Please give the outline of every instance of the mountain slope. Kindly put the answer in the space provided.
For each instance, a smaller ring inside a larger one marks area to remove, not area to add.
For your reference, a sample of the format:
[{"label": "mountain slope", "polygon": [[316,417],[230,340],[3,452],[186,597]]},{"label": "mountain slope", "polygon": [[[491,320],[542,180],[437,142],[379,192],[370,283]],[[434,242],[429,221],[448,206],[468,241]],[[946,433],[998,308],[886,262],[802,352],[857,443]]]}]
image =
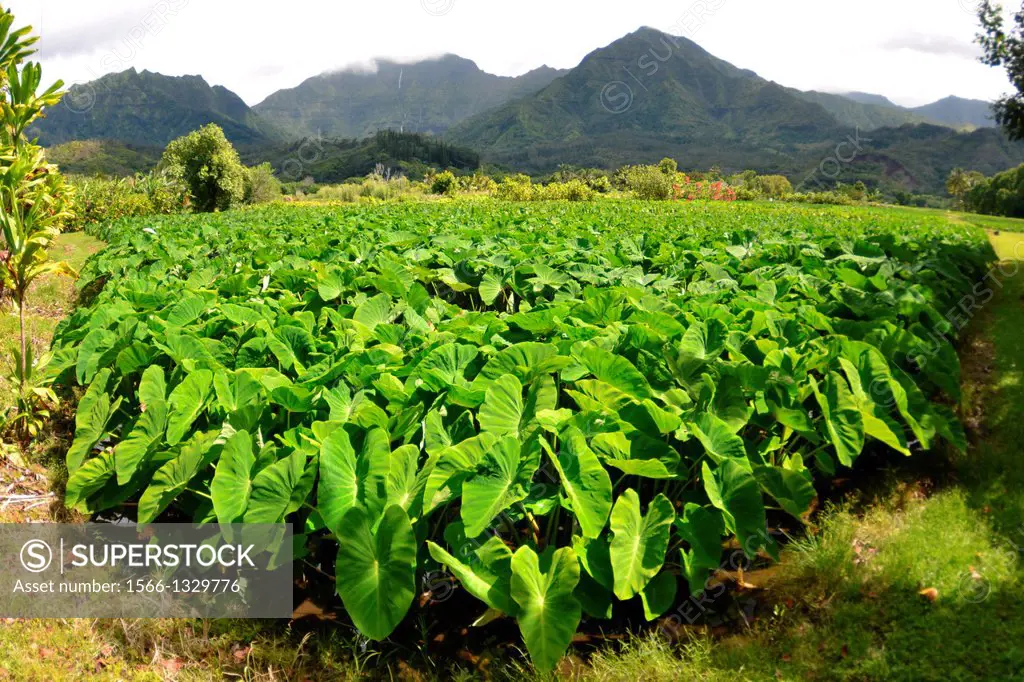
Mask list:
[{"label": "mountain slope", "polygon": [[[449,134],[453,140],[471,146],[497,161],[534,169],[550,167],[563,151],[598,150],[605,166],[651,159],[666,149],[717,150],[725,157],[749,157],[751,163],[766,163],[796,153],[802,145],[840,138],[840,127],[822,106],[795,96],[791,91],[712,56],[693,42],[645,27],[587,56],[580,65],[532,96],[509,103],[457,125]],[[642,62],[649,65],[642,74],[637,67]],[[709,164],[728,162],[722,158]]]},{"label": "mountain slope", "polygon": [[936,123],[925,116],[897,106],[880,96],[861,95],[860,99],[853,99],[848,95],[842,95],[812,91],[807,92],[792,90],[793,94],[805,100],[819,104],[829,112],[841,125],[867,130],[872,130],[884,127],[897,127],[909,123]]},{"label": "mountain slope", "polygon": [[990,102],[968,99],[951,96],[936,102],[909,110],[932,120],[958,128],[972,128],[995,127],[995,123]]},{"label": "mountain slope", "polygon": [[60,105],[50,110],[32,131],[44,145],[54,145],[74,140],[109,139],[135,145],[160,146],[207,123],[215,123],[221,126],[230,140],[239,145],[257,144],[280,138],[280,133],[264,123],[237,95],[221,86],[211,86],[200,76],[171,77],[149,72],[130,69],[120,73],[110,74],[90,83],[73,86]]},{"label": "mountain slope", "polygon": [[495,76],[480,70],[474,62],[451,54],[439,58],[408,64],[384,60],[377,61],[373,71],[348,70],[324,74],[308,79],[297,87],[276,92],[254,108],[260,116],[297,137],[318,135],[351,138],[364,137],[384,128],[411,132],[442,133],[455,123],[509,100],[530,94],[546,86],[563,72],[547,67],[540,68],[515,78]]},{"label": "mountain slope", "polygon": [[839,94],[843,97],[854,101],[863,104],[895,108],[900,107],[884,96],[875,94],[854,91]]},{"label": "mountain slope", "polygon": [[[894,111],[820,93],[805,93],[780,86],[714,57],[694,43],[646,27],[588,55],[580,65],[535,94],[501,106],[456,125],[447,136],[455,142],[477,149],[486,161],[538,173],[547,172],[564,163],[610,168],[629,163],[655,162],[666,155],[678,159],[683,168],[700,169],[717,165],[728,171],[752,170],[786,174],[798,183],[816,168],[840,166],[824,186],[832,186],[837,179],[861,178],[873,186],[893,186],[944,194],[943,179],[953,165],[979,169],[1008,167],[1024,161],[1024,145],[1009,143],[999,130],[987,129],[970,136],[936,125],[906,125],[906,116],[918,122],[917,113]],[[863,138],[856,152],[848,140]],[[868,117],[860,126],[855,117]]]}]

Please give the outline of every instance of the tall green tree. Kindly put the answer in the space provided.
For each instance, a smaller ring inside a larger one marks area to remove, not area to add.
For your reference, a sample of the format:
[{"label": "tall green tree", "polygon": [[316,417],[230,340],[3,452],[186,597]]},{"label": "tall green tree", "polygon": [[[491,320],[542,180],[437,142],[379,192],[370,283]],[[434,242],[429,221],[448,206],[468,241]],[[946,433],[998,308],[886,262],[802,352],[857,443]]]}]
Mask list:
[{"label": "tall green tree", "polygon": [[48,163],[43,149],[26,136],[26,130],[64,95],[60,81],[39,93],[42,71],[40,64],[26,61],[35,51],[32,47],[38,38],[30,35],[31,26],[13,30],[14,16],[10,11],[0,9],[0,232],[5,243],[0,253],[2,288],[13,296],[19,312],[20,351],[16,363],[16,380],[23,395],[31,378],[32,362],[27,340],[24,310],[27,291],[33,282],[43,275],[58,271],[72,272],[65,263],[50,261],[47,250],[60,231],[60,224],[70,216],[68,190],[54,165]]},{"label": "tall green tree", "polygon": [[161,163],[172,175],[182,180],[189,189],[193,206],[197,212],[211,212],[219,210],[226,210],[245,199],[246,169],[241,162],[238,153],[227,139],[221,127],[214,124],[210,124],[173,141],[166,148]]},{"label": "tall green tree", "polygon": [[983,49],[982,62],[990,66],[1003,67],[1011,84],[1017,92],[1001,97],[993,106],[996,120],[1012,140],[1024,140],[1024,7],[1012,17],[1012,26],[1006,26],[1003,7],[998,3],[994,3],[989,0],[982,0],[978,10],[978,15],[983,31],[977,35],[976,41]]}]

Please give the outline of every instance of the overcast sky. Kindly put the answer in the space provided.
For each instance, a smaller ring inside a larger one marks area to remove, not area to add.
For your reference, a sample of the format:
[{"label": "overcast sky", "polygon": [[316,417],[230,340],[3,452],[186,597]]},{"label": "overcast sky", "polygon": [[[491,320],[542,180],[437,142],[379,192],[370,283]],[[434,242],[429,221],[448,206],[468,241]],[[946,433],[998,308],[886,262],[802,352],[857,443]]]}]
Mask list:
[{"label": "overcast sky", "polygon": [[212,84],[226,85],[252,105],[278,89],[295,86],[309,76],[379,57],[411,59],[451,52],[473,60],[487,72],[514,76],[544,64],[560,68],[572,68],[588,53],[644,25],[692,38],[714,55],[789,87],[835,91],[860,90],[884,95],[901,105],[921,105],[949,95],[992,100],[1009,88],[1003,72],[977,63],[975,0],[514,0],[289,0],[282,2],[247,0],[0,0],[14,11],[19,24],[31,23],[39,32],[45,81],[81,82],[133,66],[170,75],[199,74]]}]

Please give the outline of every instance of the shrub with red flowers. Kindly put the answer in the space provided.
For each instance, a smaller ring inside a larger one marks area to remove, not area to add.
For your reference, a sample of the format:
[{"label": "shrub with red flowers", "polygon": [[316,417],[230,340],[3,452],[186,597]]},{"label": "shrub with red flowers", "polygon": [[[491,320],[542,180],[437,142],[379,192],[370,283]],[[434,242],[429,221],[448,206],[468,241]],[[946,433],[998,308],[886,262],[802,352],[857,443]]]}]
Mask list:
[{"label": "shrub with red flowers", "polygon": [[738,200],[736,190],[723,181],[695,180],[684,174],[678,174],[677,182],[673,184],[673,193],[676,200],[694,201],[698,200],[711,201],[725,201],[730,202]]}]

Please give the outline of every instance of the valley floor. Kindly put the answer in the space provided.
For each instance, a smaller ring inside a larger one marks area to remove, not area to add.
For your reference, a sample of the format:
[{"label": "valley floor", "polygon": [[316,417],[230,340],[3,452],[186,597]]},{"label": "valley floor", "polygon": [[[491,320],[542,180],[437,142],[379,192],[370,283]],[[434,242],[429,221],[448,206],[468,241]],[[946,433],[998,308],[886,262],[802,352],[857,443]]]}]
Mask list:
[{"label": "valley floor", "polygon": [[[1024,429],[1024,222],[949,214],[950,220],[986,227],[1002,262],[993,286],[994,299],[975,313],[961,351],[965,385],[961,410],[973,441],[967,456],[934,455],[932,460],[899,462],[871,475],[871,485],[838,501],[817,519],[816,532],[791,544],[777,569],[746,576],[752,615],[746,628],[726,634],[691,628],[674,642],[653,634],[599,650],[585,661],[567,658],[559,672],[564,678],[587,680],[955,680],[1024,679],[1024,474],[1019,462]],[[376,654],[339,627],[307,633],[277,624],[235,621],[103,620],[0,621],[0,680],[320,679],[355,679],[371,673],[386,679],[525,679],[533,676],[518,663],[468,655],[457,663],[431,660],[426,641]],[[49,519],[49,476],[41,465],[0,462],[0,523]],[[37,290],[32,338],[42,350],[59,317],[72,305],[67,283],[50,283]],[[80,261],[102,245],[79,234],[61,236],[62,257]],[[4,345],[14,341],[11,316],[0,319]]]}]

